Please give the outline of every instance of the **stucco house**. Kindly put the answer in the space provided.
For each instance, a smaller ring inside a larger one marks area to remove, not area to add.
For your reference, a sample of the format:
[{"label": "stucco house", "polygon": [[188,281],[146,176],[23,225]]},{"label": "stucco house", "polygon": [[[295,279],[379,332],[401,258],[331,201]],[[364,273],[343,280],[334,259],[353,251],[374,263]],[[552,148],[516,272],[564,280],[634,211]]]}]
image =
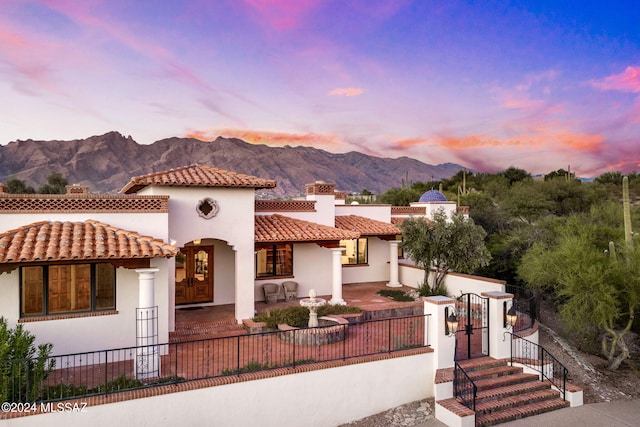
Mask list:
[{"label": "stucco house", "polygon": [[200,165],[193,165],[135,177],[116,195],[90,194],[85,186],[71,185],[64,195],[9,195],[4,186],[0,186],[0,314],[12,324],[21,323],[40,340],[53,343],[56,354],[135,346],[143,309],[153,309],[155,341],[168,342],[169,332],[175,330],[175,312],[177,308],[234,304],[236,322],[253,317],[256,301],[264,301],[263,284],[293,280],[299,284],[298,297],[306,296],[312,288],[320,295],[330,295],[332,304],[343,304],[342,284],[385,280],[391,286],[398,286],[399,229],[395,224],[410,216],[429,216],[439,208],[452,213],[458,208],[436,191],[410,207],[393,207],[389,205],[345,205],[346,193],[335,191],[335,185],[320,181],[306,185],[306,200],[256,200],[256,190],[275,188],[276,181]]}]

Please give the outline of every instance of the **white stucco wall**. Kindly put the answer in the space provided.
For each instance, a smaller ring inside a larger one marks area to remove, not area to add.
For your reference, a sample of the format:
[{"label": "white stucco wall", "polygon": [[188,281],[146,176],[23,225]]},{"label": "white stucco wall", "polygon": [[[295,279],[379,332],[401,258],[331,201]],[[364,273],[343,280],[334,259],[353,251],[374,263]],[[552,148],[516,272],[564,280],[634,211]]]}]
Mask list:
[{"label": "white stucco wall", "polygon": [[401,263],[399,266],[399,282],[404,285],[409,287],[418,288],[424,281],[424,270],[421,268],[416,266],[403,264]]},{"label": "white stucco wall", "polygon": [[214,305],[233,304],[235,300],[235,269],[231,268],[235,261],[235,252],[224,242],[216,240],[212,241],[214,248],[214,263],[213,267],[214,275]]},{"label": "white stucco wall", "polygon": [[[64,319],[55,319],[29,322],[23,323],[23,327],[36,335],[36,344],[50,343],[54,345],[52,354],[63,354],[94,351],[113,348],[136,346],[136,309],[138,305],[139,287],[138,275],[135,271],[120,267],[116,271],[116,309],[119,314],[98,316],[86,316]],[[168,293],[167,289],[168,259],[156,259],[151,261],[151,266],[161,269],[155,275],[155,297],[159,312],[158,329],[158,342],[163,343],[168,342]],[[19,270],[17,269],[0,275],[0,290],[2,294],[0,301],[0,314],[6,318],[11,326],[15,325],[19,318]]]},{"label": "white stucco wall", "polygon": [[[334,227],[335,209],[335,199],[333,195],[307,195],[307,200],[312,200],[316,201],[315,206],[316,211],[314,216],[309,219],[301,216],[300,218],[320,224]],[[289,215],[289,213],[281,213],[284,215]]]},{"label": "white stucco wall", "polygon": [[[449,296],[456,297],[464,293],[475,293],[480,295],[484,292],[504,292],[506,285],[504,281],[495,279],[456,273],[449,273],[446,277],[445,282]],[[404,264],[399,264],[399,280],[403,285],[416,288],[424,282],[424,270],[416,266]]]},{"label": "white stucco wall", "polygon": [[484,292],[505,292],[505,281],[493,279],[457,273],[448,273],[445,282],[447,289],[449,295],[455,297],[462,295],[464,293],[474,293],[480,295]]},{"label": "white stucco wall", "polygon": [[328,427],[350,422],[403,404],[433,396],[433,352],[417,355],[282,376],[127,401],[110,404],[86,407],[86,413],[59,413],[22,417],[2,421],[4,426],[17,427],[37,425],[42,427],[63,425],[70,427],[90,425],[94,427],[112,427],[116,425],[162,426],[167,425],[192,426],[208,424],[218,426],[246,426],[259,425],[263,427]]},{"label": "white stucco wall", "polygon": [[443,210],[447,215],[449,217],[454,214],[457,210],[457,202],[447,201],[449,202],[419,202],[411,203],[410,206],[415,207],[425,207],[426,211],[425,217],[432,219],[434,214],[439,210]]},{"label": "white stucco wall", "polygon": [[[235,278],[234,295],[233,299],[229,300],[228,288],[223,289],[220,301],[214,289],[215,304],[236,303],[236,320],[253,317],[254,305],[254,214],[255,206],[254,201],[255,191],[251,188],[214,188],[149,186],[139,193],[146,195],[169,195],[169,236],[180,246],[197,239],[213,238],[226,242],[232,250],[233,259],[231,263],[230,253],[221,252],[225,262],[215,262],[214,269],[226,268],[231,270],[220,280],[227,280],[231,275]],[[215,217],[208,219],[201,218],[196,211],[197,202],[208,197],[218,202],[219,211]]]},{"label": "white stucco wall", "polygon": [[389,242],[380,239],[376,237],[368,237],[368,265],[359,266],[355,265],[349,266],[343,266],[342,271],[343,279],[343,283],[358,283],[378,281],[389,281]]},{"label": "white stucco wall", "polygon": [[359,205],[336,205],[335,208],[336,216],[355,215],[389,223],[391,222],[391,205],[365,204],[361,204]]},{"label": "white stucco wall", "polygon": [[332,268],[331,249],[322,247],[313,243],[305,243],[303,244],[294,244],[293,250],[294,272],[294,278],[281,278],[258,280],[255,281],[255,295],[256,301],[264,301],[264,295],[261,285],[264,283],[282,283],[283,281],[292,280],[298,282],[299,286],[298,291],[298,297],[308,297],[310,289],[315,289],[318,296],[327,295],[331,295],[332,291]]}]

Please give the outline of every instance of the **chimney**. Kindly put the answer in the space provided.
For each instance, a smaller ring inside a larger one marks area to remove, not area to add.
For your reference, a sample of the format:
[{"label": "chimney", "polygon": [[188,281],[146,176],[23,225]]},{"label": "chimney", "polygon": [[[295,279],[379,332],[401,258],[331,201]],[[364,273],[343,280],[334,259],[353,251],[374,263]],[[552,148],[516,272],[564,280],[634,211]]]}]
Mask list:
[{"label": "chimney", "polygon": [[4,183],[0,183],[0,194],[4,193],[8,193],[8,186]]},{"label": "chimney", "polygon": [[307,195],[334,195],[335,189],[335,184],[329,184],[322,181],[317,181],[311,184],[306,184],[306,189]]},{"label": "chimney", "polygon": [[66,188],[66,194],[68,195],[72,195],[81,196],[88,195],[88,186],[78,184],[75,184],[71,185],[67,185]]}]

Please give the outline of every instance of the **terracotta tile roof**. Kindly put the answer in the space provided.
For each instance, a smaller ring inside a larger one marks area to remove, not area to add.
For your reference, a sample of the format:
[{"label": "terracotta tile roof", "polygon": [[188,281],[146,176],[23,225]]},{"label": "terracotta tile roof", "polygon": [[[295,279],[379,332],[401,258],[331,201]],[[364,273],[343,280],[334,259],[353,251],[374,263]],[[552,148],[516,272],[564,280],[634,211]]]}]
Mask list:
[{"label": "terracotta tile roof", "polygon": [[171,257],[176,255],[177,251],[176,247],[156,239],[133,232],[120,229],[106,224],[91,220],[83,222],[49,222],[45,221],[30,224],[20,228],[0,233],[0,264],[13,263],[27,263],[47,261],[78,260],[96,260]]},{"label": "terracotta tile roof", "polygon": [[347,215],[343,216],[335,216],[335,225],[337,228],[354,231],[364,235],[374,236],[379,235],[396,235],[401,233],[400,229],[389,223],[375,220],[368,218],[355,215]]},{"label": "terracotta tile roof", "polygon": [[415,219],[421,219],[429,223],[433,221],[432,220],[426,217],[422,216],[417,217],[411,216],[407,217],[391,217],[391,223],[395,225],[400,226],[405,220],[410,218]]},{"label": "terracotta tile roof", "polygon": [[137,192],[149,185],[178,186],[195,187],[232,187],[255,188],[273,188],[277,185],[274,180],[266,179],[225,170],[203,165],[193,165],[134,177],[130,181],[120,192],[128,194]]},{"label": "terracotta tile roof", "polygon": [[327,241],[348,240],[358,238],[360,233],[336,228],[293,218],[277,214],[272,215],[259,215],[255,216],[255,241],[264,243],[271,242],[294,241],[292,242],[309,241]]}]

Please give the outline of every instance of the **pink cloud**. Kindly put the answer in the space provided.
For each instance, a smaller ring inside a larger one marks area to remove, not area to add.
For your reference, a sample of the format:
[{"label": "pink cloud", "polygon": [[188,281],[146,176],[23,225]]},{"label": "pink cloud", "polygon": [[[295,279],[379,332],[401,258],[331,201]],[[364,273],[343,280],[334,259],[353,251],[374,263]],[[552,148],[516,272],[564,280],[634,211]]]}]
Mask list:
[{"label": "pink cloud", "polygon": [[286,0],[244,0],[244,2],[257,16],[256,18],[262,23],[266,23],[268,27],[280,30],[289,30],[304,26],[307,16],[322,3],[317,0],[298,0],[294,1]]},{"label": "pink cloud", "polygon": [[359,88],[337,88],[332,90],[327,94],[330,96],[356,96],[361,95],[364,91],[363,89]]},{"label": "pink cloud", "polygon": [[310,133],[302,134],[298,134],[278,132],[260,131],[233,129],[209,129],[207,130],[193,130],[188,132],[185,137],[198,139],[204,141],[213,141],[219,136],[230,138],[238,138],[243,140],[252,144],[263,144],[271,146],[299,145],[320,147],[324,149],[338,149],[342,147],[343,143],[342,139],[335,135],[329,135]]},{"label": "pink cloud", "polygon": [[628,66],[625,71],[619,74],[609,76],[601,80],[592,81],[591,84],[595,87],[602,90],[614,90],[618,91],[636,93],[640,92],[640,67]]},{"label": "pink cloud", "polygon": [[32,34],[24,34],[13,28],[9,22],[0,22],[0,55],[9,66],[5,69],[10,76],[18,76],[17,79],[9,77],[13,82],[15,89],[29,95],[39,95],[42,90],[52,93],[60,94],[61,92],[55,81],[55,72],[53,67],[55,54],[60,46],[51,41],[39,39]]}]

